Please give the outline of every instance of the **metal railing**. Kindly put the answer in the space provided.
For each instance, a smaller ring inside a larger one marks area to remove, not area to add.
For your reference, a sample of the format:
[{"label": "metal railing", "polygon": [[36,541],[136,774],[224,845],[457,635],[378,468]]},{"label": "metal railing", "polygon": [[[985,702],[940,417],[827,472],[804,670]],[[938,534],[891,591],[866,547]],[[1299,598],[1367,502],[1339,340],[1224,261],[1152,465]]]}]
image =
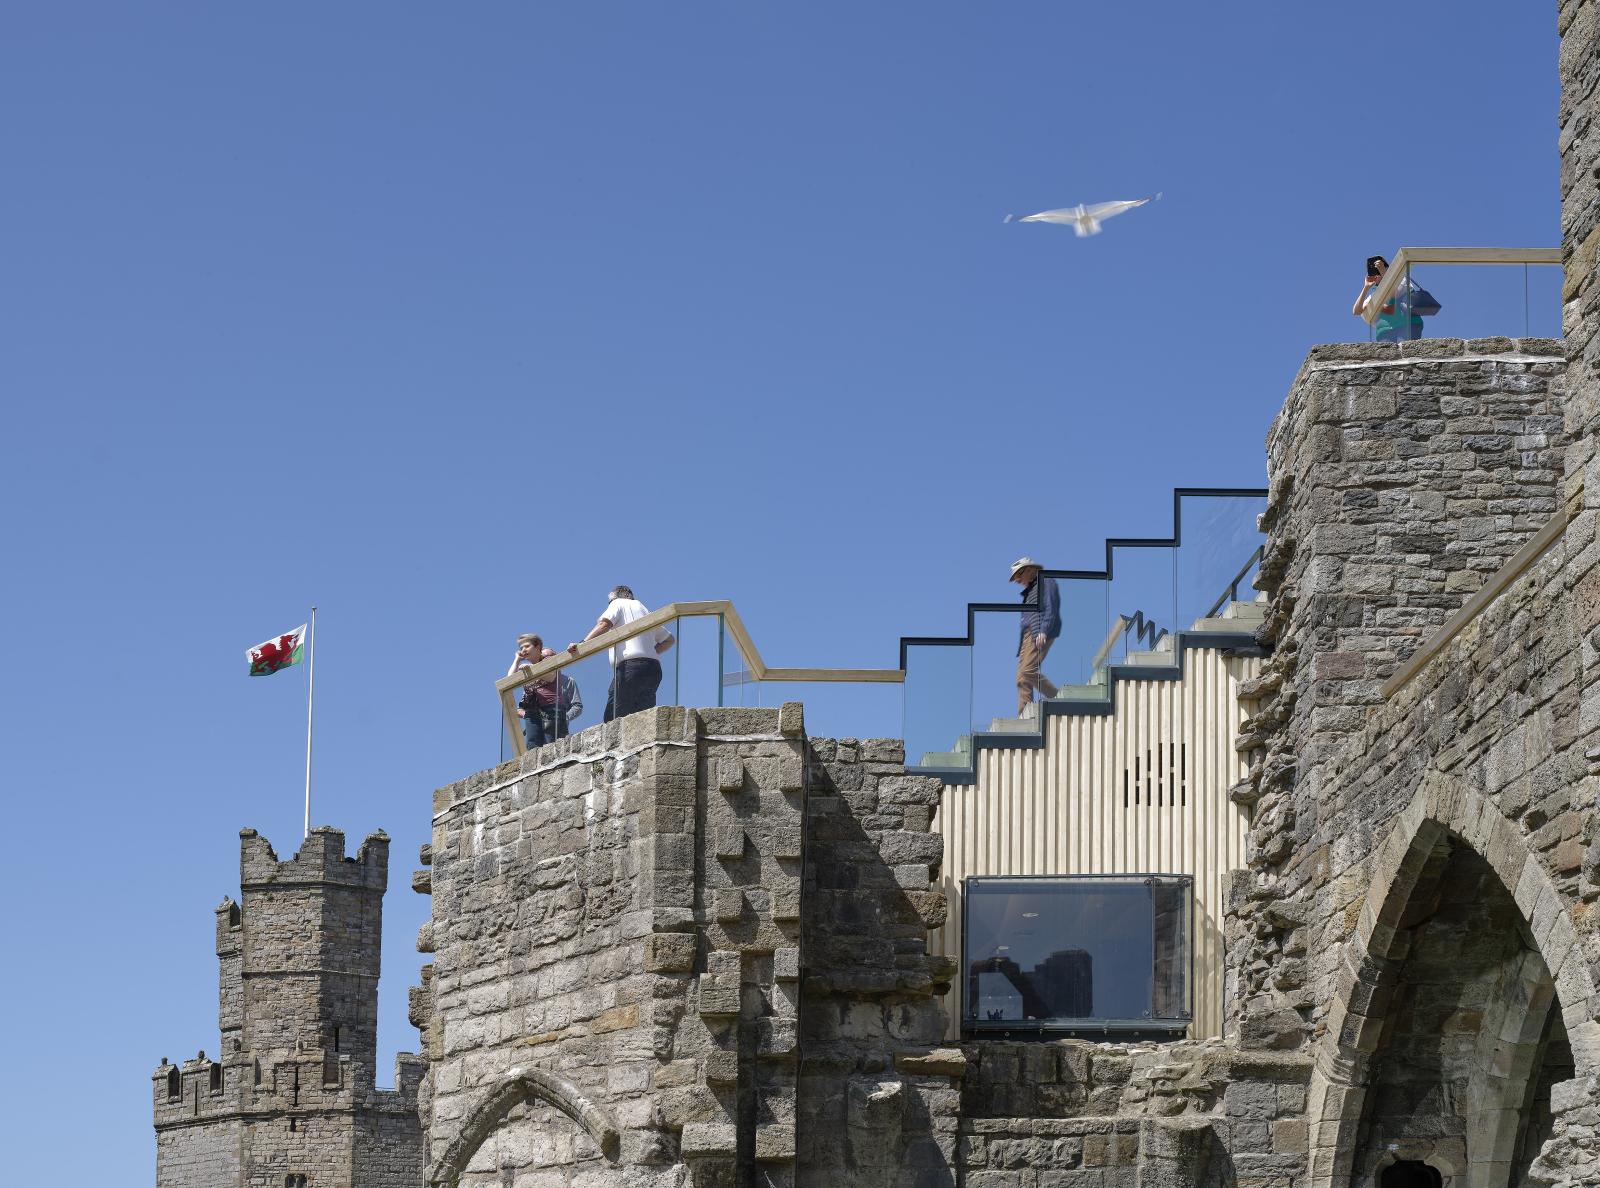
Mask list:
[{"label": "metal railing", "polygon": [[1264,556],[1264,545],[1256,549],[1213,604],[1209,608],[1204,617],[1209,618],[1214,617],[1230,602],[1238,601],[1238,587],[1243,581],[1257,566]]},{"label": "metal railing", "polygon": [[1120,639],[1131,635],[1133,642],[1148,649],[1156,649],[1169,634],[1167,629],[1159,626],[1151,619],[1146,618],[1142,610],[1136,610],[1131,615],[1119,615],[1113,624],[1105,639],[1090,661],[1093,679],[1103,679],[1107,658]]},{"label": "metal railing", "polygon": [[564,651],[494,682],[506,728],[517,757],[527,752],[517,712],[517,693],[522,689],[637,636],[648,634],[677,620],[696,618],[717,618],[724,629],[719,638],[719,648],[730,640],[743,662],[743,670],[729,674],[719,662],[719,690],[731,683],[768,682],[846,683],[898,684],[904,682],[904,669],[778,668],[766,665],[731,601],[723,600],[673,602],[632,622],[578,645],[575,652]]}]

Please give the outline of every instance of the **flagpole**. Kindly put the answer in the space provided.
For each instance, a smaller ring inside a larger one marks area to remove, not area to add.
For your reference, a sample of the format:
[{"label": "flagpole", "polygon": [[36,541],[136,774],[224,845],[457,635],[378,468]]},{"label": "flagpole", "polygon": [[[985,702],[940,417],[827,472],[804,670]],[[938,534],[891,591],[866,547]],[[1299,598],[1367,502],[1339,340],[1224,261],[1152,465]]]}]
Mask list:
[{"label": "flagpole", "polygon": [[314,652],[316,607],[314,604],[311,609],[308,645],[308,678],[307,733],[305,788],[305,837],[309,838],[312,748],[312,717],[314,686]]}]

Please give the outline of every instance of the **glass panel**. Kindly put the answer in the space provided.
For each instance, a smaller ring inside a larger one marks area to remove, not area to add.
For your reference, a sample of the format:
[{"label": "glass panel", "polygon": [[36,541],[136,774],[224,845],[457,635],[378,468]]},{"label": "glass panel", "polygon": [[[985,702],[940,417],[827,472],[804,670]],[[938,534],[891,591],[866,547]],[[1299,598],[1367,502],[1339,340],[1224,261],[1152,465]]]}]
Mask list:
[{"label": "glass panel", "polygon": [[1251,584],[1259,565],[1258,551],[1265,539],[1256,526],[1257,516],[1266,509],[1265,496],[1201,496],[1181,496],[1179,512],[1180,543],[1177,552],[1177,608],[1175,622],[1180,630],[1192,630],[1201,618],[1241,619],[1240,630],[1252,630],[1259,619],[1249,612],[1229,607],[1232,602],[1254,603],[1257,593]]},{"label": "glass panel", "polygon": [[963,1015],[968,1030],[1044,1029],[1181,1032],[1188,1024],[1189,880],[1178,876],[1083,876],[1079,877],[971,878],[965,884],[965,913]]},{"label": "glass panel", "polygon": [[674,628],[678,638],[675,676],[676,682],[675,703],[691,707],[714,707],[720,704],[721,689],[720,654],[722,619],[721,615],[706,615],[679,619]]},{"label": "glass panel", "polygon": [[1110,583],[1104,579],[1062,578],[1051,579],[1057,582],[1061,613],[1061,634],[1051,645],[1041,669],[1055,687],[1054,699],[1076,701],[1099,701],[1110,696],[1101,649],[1106,640],[1109,617]]},{"label": "glass panel", "polygon": [[725,631],[722,645],[722,704],[727,706],[754,707],[759,705],[759,689],[756,679],[747,669],[745,660],[731,631]]},{"label": "glass panel", "polygon": [[532,699],[539,708],[539,721],[534,733],[548,742],[569,734],[576,734],[601,723],[613,672],[607,654],[603,652],[568,665],[560,670],[560,705],[555,705],[555,684],[547,681],[536,687]]},{"label": "glass panel", "polygon": [[681,620],[675,619],[665,624],[672,637],[671,646],[664,652],[657,651],[656,657],[662,668],[661,679],[656,698],[656,705],[681,705],[679,698],[679,671],[682,654],[681,637]]},{"label": "glass panel", "polygon": [[1024,718],[1020,709],[1017,680],[1021,619],[1019,611],[981,611],[974,614],[972,673],[971,730],[975,733],[1019,731],[1037,732],[1036,707]]},{"label": "glass panel", "polygon": [[966,644],[908,644],[906,648],[902,735],[905,741],[907,765],[968,771],[972,765],[972,711],[973,649]]},{"label": "glass panel", "polygon": [[1560,338],[1562,269],[1556,265],[1471,265],[1417,264],[1409,265],[1410,288],[1402,280],[1391,310],[1373,322],[1374,337],[1380,341],[1402,341],[1407,338],[1526,336]]},{"label": "glass panel", "polygon": [[1152,888],[1154,927],[1153,1013],[1156,1018],[1189,1019],[1190,946],[1189,941],[1192,908],[1191,883],[1187,878],[1155,878]]},{"label": "glass panel", "polygon": [[1175,550],[1168,546],[1120,546],[1113,548],[1110,601],[1106,624],[1111,644],[1107,661],[1112,664],[1149,665],[1170,665],[1176,662],[1174,647],[1176,580]]}]

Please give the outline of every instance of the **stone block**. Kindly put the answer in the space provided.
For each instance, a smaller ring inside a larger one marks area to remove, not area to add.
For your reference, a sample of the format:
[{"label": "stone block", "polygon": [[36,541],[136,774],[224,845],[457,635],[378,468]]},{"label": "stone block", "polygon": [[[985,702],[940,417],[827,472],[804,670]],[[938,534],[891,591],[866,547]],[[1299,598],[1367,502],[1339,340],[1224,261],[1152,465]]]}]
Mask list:
[{"label": "stone block", "polygon": [[724,860],[740,860],[744,854],[746,835],[742,827],[734,825],[732,826],[716,826],[714,833],[715,856]]},{"label": "stone block", "polygon": [[921,864],[908,864],[893,867],[893,875],[896,885],[909,890],[927,890],[931,880],[928,866]]},{"label": "stone block", "polygon": [[656,872],[692,872],[694,868],[694,854],[691,835],[682,833],[658,833],[651,839]]},{"label": "stone block", "polygon": [[780,947],[775,950],[773,956],[773,978],[777,981],[794,981],[800,977],[800,950],[796,947]]},{"label": "stone block", "polygon": [[804,830],[798,822],[794,824],[778,824],[769,830],[767,847],[774,858],[799,860],[804,855]]},{"label": "stone block", "polygon": [[796,1151],[795,1128],[791,1125],[769,1124],[756,1127],[755,1137],[755,1158],[761,1161],[771,1161],[794,1160]]},{"label": "stone block", "polygon": [[790,885],[773,889],[770,896],[770,914],[775,921],[794,921],[800,919],[801,907],[801,892],[798,885]]},{"label": "stone block", "polygon": [[735,1125],[726,1123],[695,1122],[684,1125],[680,1149],[684,1157],[689,1158],[700,1156],[733,1156],[737,1150],[737,1134]]},{"label": "stone block", "polygon": [[765,1017],[757,1021],[757,1051],[763,1059],[792,1059],[797,1053],[799,1042],[797,1021],[789,1018]]},{"label": "stone block", "polygon": [[907,1076],[944,1076],[958,1078],[966,1076],[968,1066],[966,1056],[962,1049],[951,1047],[922,1051],[902,1051],[895,1054],[895,1068]]},{"label": "stone block", "polygon": [[779,790],[786,793],[794,793],[803,792],[805,785],[803,758],[797,753],[791,753],[780,757],[777,767],[777,785]]},{"label": "stone block", "polygon": [[1295,1154],[1303,1154],[1307,1152],[1309,1139],[1309,1123],[1303,1119],[1284,1119],[1271,1123],[1271,1148],[1274,1153]]},{"label": "stone block", "polygon": [[735,1050],[712,1050],[706,1054],[704,1064],[706,1082],[713,1084],[729,1084],[736,1083],[738,1078],[738,1054]]},{"label": "stone block", "polygon": [[779,733],[791,738],[804,738],[803,707],[802,703],[793,701],[783,702],[779,712]]},{"label": "stone block", "polygon": [[1277,1085],[1265,1082],[1234,1081],[1224,1090],[1224,1107],[1230,1118],[1246,1118],[1271,1121],[1277,1114]]},{"label": "stone block", "polygon": [[689,972],[693,969],[697,948],[696,936],[686,933],[651,934],[646,941],[645,967],[652,972]]},{"label": "stone block", "polygon": [[714,778],[717,789],[723,793],[740,793],[744,788],[745,776],[743,763],[739,758],[731,756],[720,756],[714,762]]},{"label": "stone block", "polygon": [[741,888],[718,888],[713,893],[713,903],[714,917],[718,922],[727,923],[737,922],[742,918],[746,907],[745,894]]},{"label": "stone block", "polygon": [[879,840],[879,849],[884,862],[892,866],[920,863],[926,865],[935,865],[942,861],[944,848],[943,837],[937,834],[904,830],[891,830],[884,833]]},{"label": "stone block", "polygon": [[741,1008],[741,989],[737,986],[721,986],[703,977],[700,982],[698,1012],[701,1016],[718,1017],[737,1016]]}]

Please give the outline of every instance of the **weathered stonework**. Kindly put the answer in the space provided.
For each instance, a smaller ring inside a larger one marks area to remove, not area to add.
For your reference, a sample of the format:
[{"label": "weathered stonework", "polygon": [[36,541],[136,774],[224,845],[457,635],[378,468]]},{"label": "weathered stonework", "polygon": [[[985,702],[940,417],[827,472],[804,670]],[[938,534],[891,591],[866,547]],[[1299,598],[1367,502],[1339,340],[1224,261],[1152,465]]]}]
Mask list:
[{"label": "weathered stonework", "polygon": [[898,741],[806,739],[796,704],[777,710],[653,710],[563,741],[437,794],[431,877],[434,899],[429,986],[429,1183],[675,1181],[730,1185],[785,1183],[1005,1188],[1268,1184],[1305,1170],[1305,1098],[1311,1063],[1300,1053],[1250,1053],[1208,1044],[941,1043],[951,959],[928,955],[927,931],[942,924],[947,904],[935,884],[942,846],[930,828],[943,785],[907,771]]},{"label": "weathered stonework", "polygon": [[[431,1066],[426,1104],[430,1144],[429,1182],[474,1184],[535,1172],[573,1183],[609,1168],[625,1168],[632,1180],[674,1182],[683,1163],[703,1182],[729,1185],[758,1171],[764,1183],[791,1182],[795,1156],[795,1082],[802,963],[800,913],[806,782],[798,706],[779,711],[654,709],[586,732],[437,794],[431,859],[434,914],[425,1022]],[[515,1108],[528,1111],[532,1126],[500,1126],[499,1085],[518,1067],[538,1071]],[[482,1135],[478,1143],[457,1142],[463,1128]]]},{"label": "weathered stonework", "polygon": [[407,1053],[398,1057],[393,1091],[376,1087],[376,1000],[381,951],[381,902],[387,879],[388,838],[380,832],[368,837],[355,858],[344,857],[344,834],[332,829],[315,829],[292,860],[280,862],[264,839],[248,828],[241,833],[241,900],[225,899],[216,912],[217,952],[220,964],[220,1056],[162,1065],[153,1076],[158,1188],[277,1188],[293,1182],[354,1188],[413,1188],[420,1181],[422,1141],[416,1103],[423,1062]]},{"label": "weathered stonework", "polygon": [[[1367,1188],[1424,1163],[1450,1188],[1600,1185],[1600,451],[1599,135],[1590,126],[1600,70],[1600,13],[1594,0],[1563,0],[1560,155],[1566,268],[1563,342],[1502,339],[1315,348],[1268,438],[1266,671],[1245,690],[1250,776],[1229,793],[1254,813],[1249,866],[1233,875],[1227,917],[1231,1011],[1225,1041],[1166,1044],[947,1042],[941,996],[955,971],[925,943],[949,910],[938,888],[940,783],[906,771],[898,742],[807,739],[800,710],[656,709],[597,727],[435,793],[433,837],[412,886],[434,903],[417,948],[434,956],[410,1002],[428,1059],[418,1098],[428,1151],[407,1163],[410,1065],[390,1099],[371,1088],[369,975],[375,979],[383,839],[370,839],[353,868],[323,832],[290,864],[246,833],[243,930],[219,909],[224,1059],[161,1068],[155,1082],[161,1185],[279,1184],[314,1156],[314,1183],[475,1185],[937,1188]],[[297,920],[312,920],[338,959],[304,943]],[[352,1028],[330,1062],[327,1025],[336,1019]]]}]

